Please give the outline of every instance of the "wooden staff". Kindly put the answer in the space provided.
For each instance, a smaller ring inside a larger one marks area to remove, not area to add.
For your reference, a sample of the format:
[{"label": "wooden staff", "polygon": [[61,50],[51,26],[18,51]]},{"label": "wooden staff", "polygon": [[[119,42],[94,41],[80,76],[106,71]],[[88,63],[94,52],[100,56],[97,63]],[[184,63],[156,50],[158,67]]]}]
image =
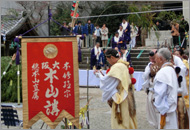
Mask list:
[{"label": "wooden staff", "polygon": [[[87,104],[89,101],[89,85],[88,87],[89,83],[89,77],[88,79],[89,75],[89,60],[87,56]],[[89,106],[87,106],[87,113],[88,121],[89,121]],[[89,130],[90,128],[90,126],[88,122],[88,125],[87,126]]]},{"label": "wooden staff", "polygon": [[72,24],[71,25],[72,29],[73,29],[76,19],[75,17],[77,12],[79,1],[77,1],[75,7],[74,14],[72,20]]}]

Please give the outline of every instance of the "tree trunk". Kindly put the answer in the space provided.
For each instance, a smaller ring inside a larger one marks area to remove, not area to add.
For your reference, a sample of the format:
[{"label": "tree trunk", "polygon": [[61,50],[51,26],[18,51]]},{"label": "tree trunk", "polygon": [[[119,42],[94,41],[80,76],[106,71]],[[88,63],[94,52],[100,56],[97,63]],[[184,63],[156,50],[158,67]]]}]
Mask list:
[{"label": "tree trunk", "polygon": [[148,33],[146,29],[144,28],[142,29],[141,27],[141,42],[142,46],[145,46],[145,40],[148,36]]}]

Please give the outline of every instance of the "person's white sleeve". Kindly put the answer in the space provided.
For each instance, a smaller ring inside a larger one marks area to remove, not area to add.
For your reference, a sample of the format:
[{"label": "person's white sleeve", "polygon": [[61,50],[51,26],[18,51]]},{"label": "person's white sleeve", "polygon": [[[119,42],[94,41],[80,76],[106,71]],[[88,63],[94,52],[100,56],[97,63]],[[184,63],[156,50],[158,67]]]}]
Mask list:
[{"label": "person's white sleeve", "polygon": [[182,60],[178,57],[177,56],[173,56],[174,60],[174,64],[179,67],[181,68],[181,71],[184,75],[186,73],[187,69],[185,65]]},{"label": "person's white sleeve", "polygon": [[150,66],[150,62],[146,67],[144,72],[142,76],[142,77],[144,81],[142,85],[143,88],[146,92],[146,89],[150,87],[150,83],[149,85],[150,79],[149,75],[150,73],[150,68],[149,64]]},{"label": "person's white sleeve", "polygon": [[144,73],[143,73],[142,77],[144,81],[148,79],[149,79],[150,69],[150,68],[149,64],[148,64],[145,69]]},{"label": "person's white sleeve", "polygon": [[154,99],[155,97],[154,105],[160,113],[162,115],[163,115],[168,112],[169,108],[168,100],[167,95],[167,91],[168,87],[167,84],[159,82],[158,80],[155,84],[154,89]]},{"label": "person's white sleeve", "polygon": [[119,84],[120,80],[116,78],[108,76],[107,75],[103,76],[100,74],[98,74],[100,79],[100,89],[103,91],[102,96],[102,101],[108,101],[114,94],[118,92],[117,87]]},{"label": "person's white sleeve", "polygon": [[112,98],[116,104],[119,104],[124,101],[124,100],[127,96],[128,95],[125,89],[123,90],[124,92],[123,96],[122,94],[121,96],[118,92],[113,95]]}]

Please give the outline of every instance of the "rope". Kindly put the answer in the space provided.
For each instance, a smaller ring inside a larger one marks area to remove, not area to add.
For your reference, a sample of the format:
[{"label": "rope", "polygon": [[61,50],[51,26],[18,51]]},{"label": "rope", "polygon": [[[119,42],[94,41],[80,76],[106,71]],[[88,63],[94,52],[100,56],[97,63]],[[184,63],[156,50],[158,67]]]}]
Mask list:
[{"label": "rope", "polygon": [[[93,16],[89,16],[77,17],[79,20],[79,18],[83,19],[81,18],[89,18],[102,17],[116,16],[124,15],[133,14],[149,13],[156,12],[170,11],[184,10],[182,9],[184,8],[175,8],[177,9],[172,9],[158,10],[149,11],[135,12],[124,13],[116,14],[100,15]],[[185,8],[183,9],[187,9],[189,8]],[[75,18],[76,18],[76,17],[72,17]]]},{"label": "rope", "polygon": [[66,30],[70,32],[70,30],[62,25],[58,22],[52,18],[51,20],[62,27],[66,29]]},{"label": "rope", "polygon": [[48,21],[48,20],[52,18],[48,18],[48,19],[41,23],[32,28],[24,33],[18,36],[22,36],[26,34],[36,28]]}]

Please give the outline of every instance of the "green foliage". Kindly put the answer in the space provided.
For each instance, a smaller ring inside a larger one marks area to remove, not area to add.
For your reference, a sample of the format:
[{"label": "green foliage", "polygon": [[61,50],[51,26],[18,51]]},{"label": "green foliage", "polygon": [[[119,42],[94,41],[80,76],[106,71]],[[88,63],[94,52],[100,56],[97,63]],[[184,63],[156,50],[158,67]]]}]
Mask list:
[{"label": "green foliage", "polygon": [[[132,22],[142,29],[145,29],[149,34],[150,32],[150,30],[153,29],[153,30],[157,31],[157,29],[154,22],[155,17],[156,13],[141,13],[139,14],[131,14],[128,16],[128,20]],[[151,11],[151,7],[152,9],[151,5],[142,5],[141,11],[136,5],[132,5],[130,6],[129,7],[129,12],[136,12]],[[156,33],[158,32],[155,32],[157,39],[159,39],[159,34]]]},{"label": "green foliage", "polygon": [[[124,1],[108,1],[110,2],[106,2],[105,6],[103,8],[99,7],[94,8],[91,13],[90,15],[92,16],[97,15],[115,14],[122,13],[126,13],[128,8],[128,6],[126,2]],[[109,34],[113,34],[119,29],[119,25],[121,24],[123,18],[126,18],[126,16],[122,15],[119,16],[102,17],[94,18],[91,19],[92,23],[97,24],[98,24],[101,28],[104,23],[105,23],[109,30]]]},{"label": "green foliage", "polygon": [[[54,20],[55,20],[61,24],[63,24],[63,21],[66,21],[68,25],[68,23],[72,21],[70,14],[71,13],[70,9],[63,4],[58,4],[56,10],[55,14],[54,12],[52,16]],[[50,31],[51,35],[55,35],[56,36],[61,34],[60,29],[60,25],[56,24],[55,22],[51,21],[50,27]]]},{"label": "green foliage", "polygon": [[[11,67],[3,78],[1,82],[1,101],[4,102],[17,102],[17,65],[16,67],[15,61],[13,62]],[[4,57],[1,57],[1,77],[3,73],[11,60],[11,57],[6,56],[2,56]],[[21,82],[22,80],[20,75],[20,89],[21,95],[20,93],[21,100],[22,102],[22,82]],[[20,66],[20,71],[21,69],[21,64]],[[10,83],[11,81],[12,79],[12,84]]]},{"label": "green foliage", "polygon": [[[133,21],[134,24],[139,26],[139,21],[141,18],[139,14],[130,14],[128,17],[129,23],[132,23]],[[134,5],[131,5],[130,7],[129,5],[128,12],[139,12],[140,11],[138,7]]]},{"label": "green foliage", "polygon": [[167,21],[167,20],[171,21],[175,19],[178,21],[176,22],[180,22],[181,17],[182,19],[182,14],[177,15],[174,11],[162,11],[164,12],[160,12],[156,18],[156,20],[158,20]]}]

